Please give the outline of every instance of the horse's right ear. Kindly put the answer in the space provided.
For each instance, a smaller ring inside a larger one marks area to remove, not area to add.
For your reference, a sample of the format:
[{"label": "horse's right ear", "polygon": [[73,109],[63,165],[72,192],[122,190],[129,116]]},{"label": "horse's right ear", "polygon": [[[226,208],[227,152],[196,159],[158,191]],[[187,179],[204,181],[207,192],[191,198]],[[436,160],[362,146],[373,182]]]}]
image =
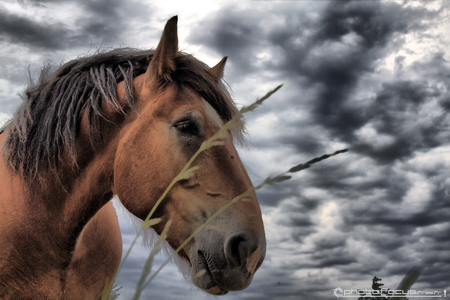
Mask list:
[{"label": "horse's right ear", "polygon": [[177,23],[178,19],[177,15],[168,20],[165,26],[162,36],[149,65],[146,72],[146,76],[147,80],[153,81],[159,79],[164,79],[171,82],[171,74],[176,68],[174,60],[177,54],[178,50]]},{"label": "horse's right ear", "polygon": [[225,56],[222,60],[209,70],[211,74],[215,77],[217,82],[218,82],[223,78],[224,74],[224,70],[227,59],[227,56]]}]

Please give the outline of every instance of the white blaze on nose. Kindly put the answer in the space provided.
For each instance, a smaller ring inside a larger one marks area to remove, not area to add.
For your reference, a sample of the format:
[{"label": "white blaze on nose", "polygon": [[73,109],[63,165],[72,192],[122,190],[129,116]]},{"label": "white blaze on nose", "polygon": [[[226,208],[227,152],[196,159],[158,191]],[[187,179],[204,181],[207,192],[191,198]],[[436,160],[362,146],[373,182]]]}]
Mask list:
[{"label": "white blaze on nose", "polygon": [[251,274],[253,274],[255,271],[257,265],[260,258],[261,252],[261,247],[258,247],[251,255],[248,260],[246,264],[247,271]]}]

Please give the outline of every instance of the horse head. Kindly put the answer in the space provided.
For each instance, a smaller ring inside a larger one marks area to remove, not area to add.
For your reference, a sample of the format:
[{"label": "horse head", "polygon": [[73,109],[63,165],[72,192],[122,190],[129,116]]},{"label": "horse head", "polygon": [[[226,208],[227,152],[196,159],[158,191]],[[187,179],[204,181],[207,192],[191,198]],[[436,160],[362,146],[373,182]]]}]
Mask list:
[{"label": "horse head", "polygon": [[[214,68],[209,68],[192,57],[178,51],[177,18],[173,17],[167,23],[158,46],[151,58],[146,72],[136,77],[133,83],[137,95],[133,110],[121,131],[114,163],[114,191],[128,210],[141,219],[145,219],[157,200],[201,145],[218,131],[223,124],[238,113],[221,82],[226,59],[221,60]],[[219,215],[203,230],[198,233],[178,254],[188,261],[192,269],[191,276],[194,283],[204,291],[217,295],[246,288],[250,283],[255,272],[264,259],[266,246],[264,229],[259,204],[253,191],[246,201],[238,201]],[[170,219],[171,225],[167,234],[167,242],[176,250],[193,232],[218,210],[237,196],[247,191],[252,184],[233,144],[233,134],[229,131],[220,144],[200,153],[191,165],[198,168],[189,178],[176,182],[153,215],[163,220],[152,228],[159,234]],[[118,94],[122,96],[126,93],[123,82],[118,85]]]}]

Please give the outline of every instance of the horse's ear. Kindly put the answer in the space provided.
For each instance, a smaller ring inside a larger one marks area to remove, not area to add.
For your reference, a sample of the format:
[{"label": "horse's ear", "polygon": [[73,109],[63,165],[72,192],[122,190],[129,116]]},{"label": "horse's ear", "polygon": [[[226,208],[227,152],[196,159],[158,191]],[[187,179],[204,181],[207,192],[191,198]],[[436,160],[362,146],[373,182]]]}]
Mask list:
[{"label": "horse's ear", "polygon": [[219,81],[223,78],[224,74],[224,70],[227,59],[227,56],[225,56],[221,61],[209,70],[211,74],[213,74],[217,80],[218,81]]},{"label": "horse's ear", "polygon": [[177,15],[168,20],[166,24],[160,41],[150,62],[146,72],[146,75],[148,79],[152,80],[160,78],[164,78],[169,81],[171,80],[170,74],[174,71],[176,67],[174,60],[177,54],[178,50],[177,23],[178,19]]}]

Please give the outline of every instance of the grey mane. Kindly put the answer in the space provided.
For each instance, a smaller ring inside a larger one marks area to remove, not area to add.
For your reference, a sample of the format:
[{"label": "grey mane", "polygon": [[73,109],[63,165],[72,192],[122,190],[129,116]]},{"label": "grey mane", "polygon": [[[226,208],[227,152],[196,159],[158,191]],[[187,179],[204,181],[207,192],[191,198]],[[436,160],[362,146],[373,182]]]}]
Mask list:
[{"label": "grey mane", "polygon": [[[8,124],[9,134],[2,152],[4,158],[13,171],[29,178],[35,178],[41,171],[48,170],[58,171],[63,152],[67,149],[75,165],[76,144],[82,114],[86,112],[88,119],[88,130],[92,146],[102,139],[102,123],[107,120],[102,103],[106,103],[109,108],[124,116],[133,110],[135,99],[133,78],[145,72],[155,50],[141,51],[127,48],[115,50],[68,62],[55,72],[51,72],[49,67],[44,67],[37,85],[29,87],[25,92],[26,96],[14,119]],[[236,114],[237,110],[225,87],[221,82],[218,86],[216,81],[208,71],[209,67],[187,54],[181,53],[175,58],[176,70],[171,76],[173,81],[190,87],[211,104],[225,122],[229,120]],[[125,98],[128,107],[122,107],[117,97],[117,84],[124,80]]]}]

